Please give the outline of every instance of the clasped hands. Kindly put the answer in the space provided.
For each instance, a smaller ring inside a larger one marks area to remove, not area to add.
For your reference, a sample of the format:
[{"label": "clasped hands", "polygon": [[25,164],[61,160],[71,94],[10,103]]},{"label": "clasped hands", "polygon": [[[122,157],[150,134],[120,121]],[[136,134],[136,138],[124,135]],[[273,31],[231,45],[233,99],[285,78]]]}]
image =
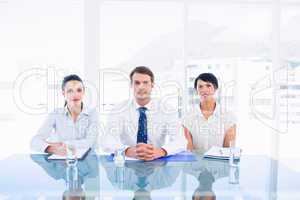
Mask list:
[{"label": "clasped hands", "polygon": [[152,145],[152,144],[139,143],[135,146],[130,147],[125,150],[125,154],[127,157],[131,157],[136,158],[142,160],[148,161],[156,159],[167,155],[167,151],[162,148],[157,148]]}]

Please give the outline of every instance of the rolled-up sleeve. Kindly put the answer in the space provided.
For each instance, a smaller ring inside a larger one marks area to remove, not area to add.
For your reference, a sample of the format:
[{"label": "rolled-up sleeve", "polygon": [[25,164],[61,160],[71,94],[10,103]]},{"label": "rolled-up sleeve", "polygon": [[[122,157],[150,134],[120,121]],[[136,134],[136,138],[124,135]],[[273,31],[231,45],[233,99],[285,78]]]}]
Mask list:
[{"label": "rolled-up sleeve", "polygon": [[43,124],[38,131],[38,133],[32,138],[31,143],[31,148],[33,151],[44,152],[48,146],[48,144],[45,140],[49,137],[55,126],[55,113],[50,113],[47,118]]}]

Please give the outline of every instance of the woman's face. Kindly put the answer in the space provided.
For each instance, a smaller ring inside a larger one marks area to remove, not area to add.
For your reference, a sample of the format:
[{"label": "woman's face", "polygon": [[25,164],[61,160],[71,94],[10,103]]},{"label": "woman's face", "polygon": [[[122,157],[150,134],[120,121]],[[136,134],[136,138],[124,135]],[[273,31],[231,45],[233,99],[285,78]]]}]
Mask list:
[{"label": "woman's face", "polygon": [[73,80],[67,82],[63,91],[63,94],[67,103],[68,106],[71,107],[77,106],[81,106],[82,100],[85,92],[83,84],[79,81]]},{"label": "woman's face", "polygon": [[216,91],[216,90],[213,85],[212,83],[203,81],[202,80],[198,80],[197,83],[197,92],[200,97],[201,102],[214,99],[214,95]]}]

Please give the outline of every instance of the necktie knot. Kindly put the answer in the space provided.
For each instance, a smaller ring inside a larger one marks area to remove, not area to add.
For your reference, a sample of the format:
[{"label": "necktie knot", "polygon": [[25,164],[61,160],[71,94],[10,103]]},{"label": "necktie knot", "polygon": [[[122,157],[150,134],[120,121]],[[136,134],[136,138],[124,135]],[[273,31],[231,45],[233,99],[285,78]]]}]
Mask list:
[{"label": "necktie knot", "polygon": [[141,114],[142,111],[144,114],[147,109],[146,107],[139,107],[138,109]]}]

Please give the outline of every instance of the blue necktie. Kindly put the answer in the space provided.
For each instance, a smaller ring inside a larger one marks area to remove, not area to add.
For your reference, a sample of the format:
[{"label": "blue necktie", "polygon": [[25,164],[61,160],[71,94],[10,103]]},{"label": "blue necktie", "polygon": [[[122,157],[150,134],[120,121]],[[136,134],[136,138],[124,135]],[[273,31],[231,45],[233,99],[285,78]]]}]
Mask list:
[{"label": "blue necktie", "polygon": [[145,113],[147,109],[145,107],[141,107],[137,110],[139,110],[139,117],[138,128],[137,139],[137,143],[147,143],[147,120],[146,113]]},{"label": "blue necktie", "polygon": [[140,189],[145,189],[146,188],[148,184],[147,179],[147,177],[138,177],[138,182],[136,184],[139,188]]}]

